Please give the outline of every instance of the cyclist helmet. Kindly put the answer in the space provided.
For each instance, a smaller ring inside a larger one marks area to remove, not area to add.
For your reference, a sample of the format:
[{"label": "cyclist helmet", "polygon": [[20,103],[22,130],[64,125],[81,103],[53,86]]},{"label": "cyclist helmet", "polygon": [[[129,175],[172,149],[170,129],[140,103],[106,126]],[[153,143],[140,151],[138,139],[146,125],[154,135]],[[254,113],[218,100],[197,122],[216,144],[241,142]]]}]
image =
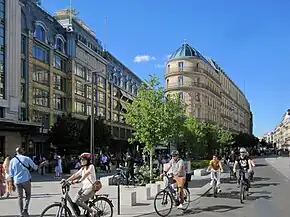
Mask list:
[{"label": "cyclist helmet", "polygon": [[90,165],[91,163],[92,158],[92,154],[88,153],[83,153],[80,155],[80,159],[85,159],[87,161],[86,165]]},{"label": "cyclist helmet", "polygon": [[247,152],[245,148],[240,148],[240,155],[241,157],[245,157]]},{"label": "cyclist helmet", "polygon": [[176,150],[172,151],[171,155],[174,156],[178,156],[179,154],[180,153]]}]

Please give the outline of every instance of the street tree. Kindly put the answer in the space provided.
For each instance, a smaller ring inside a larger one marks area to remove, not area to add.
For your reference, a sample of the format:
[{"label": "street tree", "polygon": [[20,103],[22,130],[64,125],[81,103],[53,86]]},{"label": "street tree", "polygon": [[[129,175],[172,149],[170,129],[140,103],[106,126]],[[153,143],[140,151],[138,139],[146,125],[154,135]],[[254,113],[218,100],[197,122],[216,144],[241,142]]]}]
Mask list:
[{"label": "street tree", "polygon": [[233,143],[233,136],[231,132],[221,127],[217,127],[217,141],[221,149],[224,150],[226,148],[230,148]]},{"label": "street tree", "polygon": [[[103,119],[99,117],[99,118],[94,120],[94,140],[95,148],[94,152],[97,153],[97,151],[103,150],[110,146],[112,137],[111,135],[111,131],[109,126],[105,124]],[[90,150],[91,126],[91,117],[87,117],[89,118],[85,121],[83,121],[83,123],[80,134],[79,140],[83,145],[83,146],[88,152]]]},{"label": "street tree", "polygon": [[144,82],[139,88],[137,96],[132,103],[127,105],[127,112],[125,116],[127,123],[131,125],[134,129],[133,137],[129,141],[131,142],[136,140],[141,143],[145,144],[143,151],[150,152],[150,176],[152,179],[152,157],[154,152],[155,146],[162,143],[167,142],[175,137],[179,134],[177,129],[180,125],[181,118],[181,114],[183,115],[182,103],[175,97],[169,97],[165,98],[165,93],[164,88],[160,86],[159,79],[155,76],[150,75],[150,80],[145,84]]},{"label": "street tree", "polygon": [[69,114],[70,115],[63,115],[58,117],[57,121],[51,128],[48,134],[48,143],[51,143],[58,148],[59,151],[62,152],[76,149],[78,146],[78,140],[80,131],[79,126],[76,120]]}]

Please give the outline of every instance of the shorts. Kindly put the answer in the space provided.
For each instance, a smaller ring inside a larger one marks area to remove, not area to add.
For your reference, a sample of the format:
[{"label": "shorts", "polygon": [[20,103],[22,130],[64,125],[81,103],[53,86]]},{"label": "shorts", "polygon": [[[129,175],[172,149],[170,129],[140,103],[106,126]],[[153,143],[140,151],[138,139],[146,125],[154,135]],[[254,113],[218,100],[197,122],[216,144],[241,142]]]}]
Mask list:
[{"label": "shorts", "polygon": [[174,176],[173,179],[176,183],[178,187],[179,188],[183,188],[186,181],[186,177],[184,177]]}]

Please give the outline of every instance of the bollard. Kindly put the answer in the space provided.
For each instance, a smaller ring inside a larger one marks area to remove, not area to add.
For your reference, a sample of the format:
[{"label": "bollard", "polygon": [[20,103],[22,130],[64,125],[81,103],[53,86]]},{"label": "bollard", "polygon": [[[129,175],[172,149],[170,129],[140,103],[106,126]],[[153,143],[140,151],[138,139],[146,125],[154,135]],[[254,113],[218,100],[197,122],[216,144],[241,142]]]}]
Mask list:
[{"label": "bollard", "polygon": [[117,210],[119,216],[120,214],[120,205],[121,207],[120,202],[120,198],[121,200],[120,193],[120,181],[118,182],[117,191],[117,201],[118,205]]}]

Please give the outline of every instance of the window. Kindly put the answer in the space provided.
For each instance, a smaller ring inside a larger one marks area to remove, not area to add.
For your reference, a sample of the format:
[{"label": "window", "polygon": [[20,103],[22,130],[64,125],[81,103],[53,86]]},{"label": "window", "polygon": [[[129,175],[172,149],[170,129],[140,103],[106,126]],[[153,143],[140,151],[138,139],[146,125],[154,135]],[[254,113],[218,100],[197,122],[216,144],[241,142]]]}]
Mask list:
[{"label": "window", "polygon": [[25,78],[26,76],[26,67],[25,60],[23,59],[21,59],[21,78]]},{"label": "window", "polygon": [[184,71],[183,70],[184,63],[182,62],[178,62],[178,67],[180,71]]},{"label": "window", "polygon": [[106,81],[103,77],[99,76],[97,76],[98,78],[98,85],[103,88],[105,88]]},{"label": "window", "polygon": [[60,90],[64,92],[66,92],[66,79],[57,74],[54,74],[54,88],[58,90]]},{"label": "window", "polygon": [[196,93],[195,98],[195,99],[198,103],[200,100],[200,93]]},{"label": "window", "polygon": [[85,112],[85,104],[77,101],[75,101],[75,112],[78,113],[84,114]]},{"label": "window", "polygon": [[181,86],[183,85],[183,76],[178,76],[178,85]]},{"label": "window", "polygon": [[66,110],[66,99],[64,97],[56,95],[55,93],[53,97],[54,109],[64,111]]},{"label": "window", "polygon": [[87,105],[86,108],[86,113],[87,115],[91,115],[91,109],[92,109],[91,105]]},{"label": "window", "polygon": [[50,84],[49,83],[49,71],[40,67],[41,66],[33,65],[33,81],[46,85]]},{"label": "window", "polygon": [[42,47],[35,44],[33,46],[33,56],[34,58],[39,60],[45,63],[49,63],[49,51],[46,49]]},{"label": "window", "polygon": [[113,82],[116,86],[118,83],[118,79],[116,75],[114,75],[113,78]]},{"label": "window", "polygon": [[168,64],[167,67],[167,72],[170,73],[170,64]]},{"label": "window", "polygon": [[168,88],[169,83],[169,79],[167,79],[166,82],[166,87]]},{"label": "window", "polygon": [[22,54],[26,54],[26,36],[22,35],[21,38],[21,52]]},{"label": "window", "polygon": [[89,99],[91,99],[92,95],[92,90],[91,86],[88,86],[87,84],[86,89],[87,87],[86,93],[86,97]]},{"label": "window", "polygon": [[98,102],[103,103],[105,102],[105,93],[98,91]]},{"label": "window", "polygon": [[92,75],[91,71],[87,70],[86,75],[86,80],[89,82],[93,81],[92,80]]},{"label": "window", "polygon": [[26,100],[26,91],[25,84],[21,84],[21,102],[25,102]]},{"label": "window", "polygon": [[76,66],[74,72],[77,76],[84,78],[85,76],[85,71],[83,66],[79,64],[76,64]]},{"label": "window", "polygon": [[58,38],[56,40],[56,45],[55,46],[56,50],[61,51],[59,52],[64,52],[64,43],[62,39]]},{"label": "window", "polygon": [[45,107],[48,107],[49,103],[49,93],[43,90],[36,88],[34,88],[33,91],[34,104],[37,105]]},{"label": "window", "polygon": [[4,67],[4,63],[0,63],[0,99],[5,99],[5,78]]},{"label": "window", "polygon": [[182,101],[184,98],[184,92],[180,92],[179,95],[179,97]]},{"label": "window", "polygon": [[46,40],[46,33],[43,27],[39,25],[37,25],[34,33],[34,37],[43,42],[47,41]]},{"label": "window", "polygon": [[55,55],[54,58],[53,66],[58,69],[62,71],[65,71],[66,61],[64,59],[57,55]]},{"label": "window", "polygon": [[105,117],[105,109],[101,107],[98,107],[98,116]]},{"label": "window", "polygon": [[84,86],[80,81],[76,81],[75,84],[75,93],[81,96],[85,96]]}]

